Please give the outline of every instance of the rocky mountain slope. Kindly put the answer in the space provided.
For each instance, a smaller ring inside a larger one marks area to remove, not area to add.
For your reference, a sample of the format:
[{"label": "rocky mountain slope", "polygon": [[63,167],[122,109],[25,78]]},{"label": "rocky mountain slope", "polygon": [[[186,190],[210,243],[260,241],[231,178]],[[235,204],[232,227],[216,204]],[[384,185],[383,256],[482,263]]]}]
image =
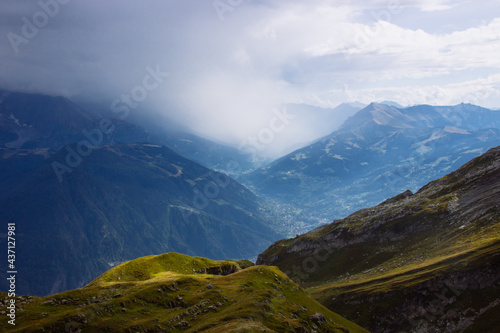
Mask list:
[{"label": "rocky mountain slope", "polygon": [[500,142],[500,112],[465,104],[452,107],[419,106],[404,108],[372,103],[345,122],[340,129],[310,145],[281,158],[267,166],[248,175],[243,181],[258,193],[289,207],[283,214],[290,214],[292,219],[305,222],[305,228],[311,228],[334,218],[341,218],[359,209],[374,205],[407,189],[414,191],[434,179],[444,176]]},{"label": "rocky mountain slope", "polygon": [[474,159],[454,172],[423,187],[415,194],[407,191],[374,207],[361,210],[341,220],[337,220],[298,237],[277,242],[259,256],[258,264],[275,265],[311,292],[321,303],[374,332],[496,332],[500,324],[500,196],[500,146]]},{"label": "rocky mountain slope", "polygon": [[[213,258],[253,258],[280,236],[273,228],[272,215],[261,200],[248,190],[227,176],[210,170],[177,154],[168,148],[150,144],[115,144],[96,147],[86,156],[81,156],[79,163],[68,165],[68,161],[75,163],[73,152],[78,151],[77,145],[66,146],[38,167],[7,197],[0,200],[0,220],[5,221],[14,220],[17,224],[19,247],[16,260],[24,273],[19,275],[18,288],[21,293],[44,295],[82,286],[117,263],[142,256],[173,251]],[[58,163],[59,175],[55,172],[54,163]],[[5,288],[6,282],[0,284]]]},{"label": "rocky mountain slope", "polygon": [[[106,272],[84,288],[42,298],[27,296],[17,298],[18,314],[15,327],[8,327],[6,321],[0,321],[0,327],[11,332],[182,332],[311,332],[362,333],[367,331],[334,313],[318,303],[300,287],[275,267],[255,266],[250,262],[240,261],[215,261],[173,253],[141,258],[120,265]],[[0,303],[0,312],[5,311],[5,304]]]}]

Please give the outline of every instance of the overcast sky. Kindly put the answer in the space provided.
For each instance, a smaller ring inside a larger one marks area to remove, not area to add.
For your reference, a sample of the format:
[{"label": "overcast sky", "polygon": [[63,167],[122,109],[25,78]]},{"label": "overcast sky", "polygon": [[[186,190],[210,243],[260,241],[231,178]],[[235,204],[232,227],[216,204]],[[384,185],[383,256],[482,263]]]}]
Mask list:
[{"label": "overcast sky", "polygon": [[150,70],[170,73],[161,77],[158,86],[149,80],[147,101],[159,110],[199,131],[226,141],[237,140],[268,123],[272,114],[272,106],[285,102],[298,102],[331,108],[343,102],[364,102],[391,100],[404,105],[473,103],[488,107],[500,107],[500,0],[465,1],[431,0],[372,1],[350,0],[219,0],[104,0],[2,0],[0,7],[0,87],[17,91],[38,92],[110,103],[143,83]]}]

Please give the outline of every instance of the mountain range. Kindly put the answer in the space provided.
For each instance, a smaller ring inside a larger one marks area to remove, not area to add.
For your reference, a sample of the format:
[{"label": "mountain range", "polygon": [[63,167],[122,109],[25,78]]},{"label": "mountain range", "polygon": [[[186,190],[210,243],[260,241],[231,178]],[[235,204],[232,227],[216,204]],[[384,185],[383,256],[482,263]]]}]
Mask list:
[{"label": "mountain range", "polygon": [[241,181],[260,195],[284,207],[282,212],[303,226],[296,232],[303,232],[333,219],[343,217],[359,209],[374,205],[407,189],[415,191],[428,182],[452,171],[500,142],[500,112],[466,104],[449,107],[436,107],[425,105],[403,108],[382,104],[372,103],[345,121],[340,128],[310,145],[295,151],[241,178]]},{"label": "mountain range", "polygon": [[[98,118],[65,98],[28,94],[1,92],[0,115],[0,174],[0,215],[3,221],[15,220],[20,230],[19,242],[24,244],[17,256],[19,262],[27,271],[18,282],[19,292],[40,295],[53,293],[82,286],[117,263],[147,255],[175,251],[214,258],[253,258],[280,235],[275,216],[265,203],[248,190],[224,174],[218,173],[180,155],[157,142],[162,141],[142,128],[119,119]],[[220,151],[217,145],[191,135],[192,143],[204,142],[205,150]]]},{"label": "mountain range", "polygon": [[76,145],[66,146],[31,172],[17,188],[6,198],[0,200],[0,219],[5,220],[15,220],[19,230],[19,243],[23,244],[17,255],[18,264],[26,270],[18,282],[19,290],[32,294],[47,294],[78,287],[88,283],[92,278],[118,263],[145,255],[176,251],[194,255],[202,255],[212,258],[253,258],[280,234],[272,229],[272,215],[263,202],[251,192],[227,176],[210,170],[177,154],[168,148],[151,144],[115,144],[95,147],[89,156],[83,158],[80,164],[62,175],[63,181],[58,181],[53,168],[54,163],[65,163],[69,151],[77,151]]},{"label": "mountain range", "polygon": [[258,257],[257,264],[276,266],[309,291],[320,303],[373,332],[497,332],[500,324],[500,208],[500,147],[496,147],[444,177],[426,184],[415,194],[408,190],[373,207],[358,211],[345,218],[323,226],[297,237],[278,241]]},{"label": "mountain range", "polygon": [[[0,171],[2,175],[0,179],[0,198],[5,197],[22,182],[25,176],[48,158],[52,156],[65,145],[82,141],[89,141],[88,136],[92,135],[99,141],[91,143],[101,144],[145,142],[150,140],[149,134],[141,128],[118,119],[114,120],[111,124],[113,130],[108,133],[103,133],[100,129],[100,120],[95,118],[89,113],[67,99],[61,97],[0,91],[0,152],[2,157],[0,161]],[[101,136],[96,136],[96,131]]]},{"label": "mountain range", "polygon": [[[289,147],[303,147],[262,167],[265,158],[242,153],[236,146],[222,145],[183,130],[163,128],[163,121],[137,122],[85,110],[67,98],[0,91],[0,220],[16,222],[16,239],[20,247],[15,251],[18,266],[24,268],[17,280],[17,292],[30,295],[48,295],[83,287],[101,274],[105,274],[82,290],[86,298],[74,298],[80,291],[68,291],[67,296],[23,299],[31,312],[50,319],[42,320],[44,328],[59,329],[62,322],[57,318],[72,316],[74,308],[65,308],[58,305],[88,306],[96,327],[155,330],[156,325],[181,330],[206,330],[221,328],[220,320],[227,322],[227,328],[308,332],[313,331],[364,331],[336,314],[336,312],[372,331],[486,331],[498,323],[498,147],[471,161],[500,142],[500,112],[472,105],[404,107],[391,103],[341,105],[333,110],[297,104],[285,106],[293,120],[281,140],[303,127],[304,136],[288,141]],[[168,276],[168,283],[187,283],[182,295],[195,303],[185,302],[199,309],[185,321],[181,315],[184,303],[166,298],[159,303],[146,301],[129,313],[146,315],[142,323],[129,319],[127,303],[154,296],[142,288],[143,282],[158,284],[161,290]],[[203,290],[196,296],[190,292],[222,272],[229,277],[216,281],[234,303],[219,301],[203,314],[204,326],[197,320]],[[167,307],[173,314],[159,324],[154,310],[149,317],[142,306]],[[227,266],[209,260],[257,259],[259,264],[276,265],[288,275],[275,268],[253,267],[246,261],[234,261]],[[269,289],[268,280],[249,288],[259,275],[275,276],[279,284]],[[126,304],[118,310],[99,310],[96,313],[92,301],[95,298],[113,307]],[[193,273],[177,269],[188,262],[200,269]],[[151,263],[140,267],[145,259],[134,259],[163,253],[185,253],[150,257]],[[205,314],[219,312],[218,303],[229,306],[222,317]],[[124,278],[124,293],[117,296],[115,286]],[[116,319],[116,324],[103,319],[102,312]],[[243,300],[252,300],[242,308],[232,307]],[[89,318],[73,318],[77,327]],[[309,233],[280,241],[263,251],[280,238]],[[139,281],[126,279],[133,276],[147,277]],[[135,268],[118,276],[124,267]],[[121,327],[120,317],[131,324]],[[108,288],[102,300],[98,291]],[[211,259],[189,258],[184,255],[207,257]],[[0,283],[1,290],[6,290],[6,281]],[[170,265],[157,264],[165,258]],[[238,313],[247,306],[254,310]],[[233,290],[232,283],[243,287]],[[7,272],[6,262],[0,268]]]},{"label": "mountain range", "polygon": [[[14,332],[61,331],[80,332],[108,331],[119,332],[266,332],[367,332],[362,326],[373,332],[497,332],[500,318],[500,206],[497,199],[500,193],[500,146],[474,159],[453,172],[424,186],[415,194],[408,190],[373,207],[361,210],[345,218],[323,226],[297,237],[276,242],[258,256],[257,267],[247,260],[219,261],[173,253],[138,258],[113,267],[83,288],[45,297],[17,296],[17,326],[7,328]],[[0,313],[5,314],[9,301],[0,302]],[[8,324],[4,321],[0,325],[5,330]],[[7,299],[7,294],[1,293],[2,298]]]}]

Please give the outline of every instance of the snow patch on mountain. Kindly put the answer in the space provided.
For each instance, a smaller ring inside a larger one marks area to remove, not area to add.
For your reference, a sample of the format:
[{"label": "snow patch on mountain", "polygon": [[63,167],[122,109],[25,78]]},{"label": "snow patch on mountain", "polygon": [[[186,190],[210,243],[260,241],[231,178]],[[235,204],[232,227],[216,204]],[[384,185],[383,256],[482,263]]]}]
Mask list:
[{"label": "snow patch on mountain", "polygon": [[436,167],[444,161],[446,161],[446,162],[450,160],[452,156],[442,156],[444,157],[440,157],[433,163],[431,163],[427,166]]},{"label": "snow patch on mountain", "polygon": [[480,155],[484,153],[484,149],[480,148],[477,149],[469,150],[468,150],[463,153],[466,154],[475,154]]}]

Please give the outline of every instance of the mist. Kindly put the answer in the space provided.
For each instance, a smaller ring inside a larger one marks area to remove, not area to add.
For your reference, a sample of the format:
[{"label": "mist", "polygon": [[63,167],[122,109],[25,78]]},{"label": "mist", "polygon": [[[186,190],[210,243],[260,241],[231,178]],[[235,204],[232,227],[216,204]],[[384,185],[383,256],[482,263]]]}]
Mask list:
[{"label": "mist", "polygon": [[[146,111],[162,115],[161,119],[183,126],[204,137],[238,147],[261,134],[262,154],[277,155],[315,139],[303,121],[274,123],[277,113],[290,103],[305,104],[330,109],[344,102],[394,101],[403,105],[472,103],[490,107],[500,107],[500,61],[496,53],[500,45],[500,18],[494,15],[495,1],[486,1],[479,6],[463,1],[443,1],[371,2],[318,0],[305,3],[300,1],[153,1],[42,0],[38,1],[3,1],[0,11],[0,58],[0,89],[63,96],[73,100],[101,105],[111,110],[126,107],[137,116]],[[332,124],[326,131],[341,124]]]}]

